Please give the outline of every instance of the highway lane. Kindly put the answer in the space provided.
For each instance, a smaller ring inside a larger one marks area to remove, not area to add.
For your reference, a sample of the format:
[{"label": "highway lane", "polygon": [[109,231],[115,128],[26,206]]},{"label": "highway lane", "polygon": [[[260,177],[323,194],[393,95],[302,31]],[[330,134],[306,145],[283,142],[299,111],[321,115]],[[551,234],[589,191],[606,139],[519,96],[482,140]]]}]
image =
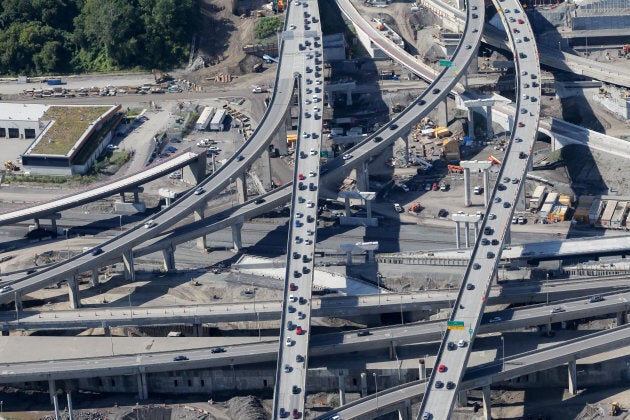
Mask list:
[{"label": "highway lane", "polygon": [[[433,370],[420,408],[419,419],[446,419],[450,416],[457,394],[457,389],[463,376],[484,309],[490,286],[496,274],[506,233],[510,228],[512,215],[531,161],[531,153],[536,138],[540,112],[540,71],[534,34],[520,3],[514,0],[496,0],[495,5],[507,31],[515,59],[517,110],[510,139],[498,178],[490,197],[490,201],[480,227],[480,234],[477,239],[459,293],[449,320],[452,324],[444,337],[437,356],[438,369]],[[448,351],[447,342],[462,341],[470,343],[457,351]],[[452,382],[455,387],[437,386],[438,381],[444,384]]]},{"label": "highway lane", "polygon": [[[281,47],[281,57],[276,77],[272,99],[262,120],[252,135],[235,154],[210,177],[198,185],[204,189],[203,193],[197,195],[190,191],[170,206],[151,217],[155,225],[148,229],[139,224],[113,239],[105,242],[99,247],[102,251],[101,255],[94,256],[88,253],[72,258],[64,262],[40,271],[14,284],[11,292],[0,293],[0,303],[5,303],[30,292],[68,278],[78,273],[102,266],[119,255],[127,253],[136,246],[161,233],[195,211],[203,211],[206,202],[247,170],[267,146],[275,134],[275,129],[280,125],[291,102],[294,84],[294,68],[297,49],[285,51],[284,42]],[[132,258],[128,258],[127,266],[133,278],[133,265]]]},{"label": "highway lane", "polygon": [[[269,341],[223,347],[226,351],[222,353],[212,353],[207,349],[183,349],[152,353],[105,356],[93,356],[70,360],[55,358],[54,361],[41,359],[33,362],[8,363],[0,364],[0,383],[7,383],[38,380],[51,373],[57,379],[88,377],[92,375],[128,375],[134,373],[134,369],[141,365],[149,372],[161,372],[225,366],[227,364],[244,364],[277,361],[278,340]],[[328,356],[366,349],[388,349],[394,339],[398,345],[421,343],[437,340],[444,334],[445,325],[444,321],[432,321],[428,322],[370,329],[368,335],[358,335],[356,331],[316,335],[312,337],[311,356]],[[539,306],[535,308],[516,309],[512,312],[514,320],[508,320],[496,323],[484,323],[482,332],[513,330],[523,325],[531,325],[549,313],[549,306]],[[607,296],[603,302],[588,303],[594,314],[611,310],[611,306],[616,304],[618,296]],[[189,362],[172,364],[173,358],[182,354],[189,358]],[[568,305],[585,305],[585,299],[565,303]],[[578,310],[566,313],[578,318],[583,316]],[[110,338],[104,337],[102,341],[109,344]],[[463,352],[463,348],[458,348],[455,352]],[[52,354],[63,354],[55,350]],[[46,352],[53,351],[47,347]],[[622,307],[616,306],[614,311]],[[628,304],[624,301],[625,309]]]},{"label": "highway lane", "polygon": [[314,271],[314,259],[317,230],[318,202],[324,92],[322,34],[317,0],[295,0],[290,6],[288,22],[292,23],[292,37],[285,41],[297,45],[300,54],[298,85],[300,109],[298,128],[298,139],[296,144],[290,219],[286,250],[286,263],[284,285],[284,296],[281,315],[280,334],[272,411],[274,418],[282,418],[291,413],[292,417],[303,414],[306,400],[306,382],[308,365],[311,322],[311,302]]},{"label": "highway lane", "polygon": [[[20,329],[31,330],[99,328],[104,326],[187,325],[224,322],[268,320],[279,320],[282,307],[282,301],[245,302],[147,307],[110,307],[47,311],[21,311],[17,320],[14,312],[0,312],[0,330]],[[554,320],[575,319],[571,311],[603,307],[610,312],[618,312],[628,297],[623,291],[627,286],[627,278],[612,280],[561,282],[536,283],[525,285],[507,285],[493,287],[487,302],[492,305],[503,304],[520,304],[571,299],[580,302],[592,295],[605,293],[617,289],[607,302],[582,308],[580,303],[570,307],[566,311],[535,321],[541,324]],[[356,316],[378,313],[393,313],[422,310],[431,311],[451,304],[455,297],[455,291],[430,290],[421,292],[405,294],[388,293],[379,295],[347,296],[316,298],[311,299],[311,314],[315,317],[335,317]],[[516,320],[510,311],[493,314],[505,320]]]},{"label": "highway lane", "polygon": [[[594,333],[587,336],[557,344],[549,347],[511,356],[505,359],[505,364],[497,361],[467,369],[459,390],[475,389],[482,386],[515,378],[541,370],[549,369],[573,361],[605,352],[620,347],[630,345],[630,324],[613,329]],[[364,416],[388,413],[391,408],[396,405],[425,393],[428,382],[415,381],[403,385],[379,391],[378,402],[373,394],[316,417],[317,420],[323,420],[337,414],[343,419],[367,418]]]}]

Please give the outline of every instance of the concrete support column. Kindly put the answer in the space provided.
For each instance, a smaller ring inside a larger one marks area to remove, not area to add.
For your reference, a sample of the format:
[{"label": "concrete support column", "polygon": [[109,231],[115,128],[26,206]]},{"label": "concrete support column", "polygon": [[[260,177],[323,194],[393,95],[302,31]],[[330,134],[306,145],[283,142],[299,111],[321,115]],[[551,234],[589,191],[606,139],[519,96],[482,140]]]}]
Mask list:
[{"label": "concrete support column", "polygon": [[247,187],[246,178],[245,174],[240,174],[236,179],[237,194],[238,204],[242,204],[247,201],[248,198],[247,193]]},{"label": "concrete support column", "polygon": [[8,330],[1,330],[0,333],[1,336],[5,337],[10,335],[10,331]]},{"label": "concrete support column", "polygon": [[345,216],[348,217],[351,215],[350,203],[350,199],[349,197],[345,197],[344,199],[345,211]]},{"label": "concrete support column", "polygon": [[135,273],[133,255],[133,251],[134,250],[130,249],[126,251],[122,254],[123,259],[124,271],[125,279],[129,281],[135,281]]},{"label": "concrete support column", "polygon": [[360,377],[361,385],[361,398],[363,398],[367,397],[368,394],[367,389],[367,377],[365,372],[363,372]]},{"label": "concrete support column", "polygon": [[456,248],[459,249],[460,249],[460,222],[455,221],[456,227],[455,231],[456,237]]},{"label": "concrete support column", "polygon": [[494,134],[493,132],[492,121],[492,106],[486,106],[486,134],[488,139],[492,138]]},{"label": "concrete support column", "polygon": [[339,395],[340,405],[342,406],[346,404],[346,395],[345,382],[345,378],[344,371],[340,370],[338,374],[339,391]]},{"label": "concrete support column", "polygon": [[346,104],[347,106],[351,106],[353,105],[352,94],[352,90],[350,89],[349,88],[346,92]]},{"label": "concrete support column", "polygon": [[489,385],[487,385],[482,387],[482,398],[484,414],[484,419],[486,420],[490,420],[492,419],[491,414],[491,389]]},{"label": "concrete support column", "polygon": [[67,405],[69,420],[73,420],[74,419],[73,410],[72,399],[71,395],[71,391],[67,391],[67,401],[68,407]]},{"label": "concrete support column", "polygon": [[617,326],[625,325],[627,321],[627,311],[622,311],[617,313],[617,318],[616,320]]},{"label": "concrete support column", "polygon": [[196,337],[201,337],[202,335],[202,325],[199,323],[194,323],[193,326],[193,336]]},{"label": "concrete support column", "polygon": [[91,272],[91,283],[92,287],[98,286],[99,284],[99,272],[97,268],[93,268]]},{"label": "concrete support column", "polygon": [[464,178],[464,206],[467,207],[471,206],[470,184],[470,169],[467,167],[465,167],[463,172]]},{"label": "concrete support column", "polygon": [[508,225],[508,226],[505,233],[504,240],[504,245],[506,246],[511,244],[511,225]]},{"label": "concrete support column", "polygon": [[15,310],[18,312],[22,311],[23,307],[21,296],[19,293],[15,292],[14,295],[15,306]]},{"label": "concrete support column", "polygon": [[374,250],[368,250],[367,253],[367,258],[368,262],[371,263],[375,261],[374,252]]},{"label": "concrete support column", "polygon": [[372,208],[371,201],[373,200],[365,200],[366,210],[368,220],[372,218]]},{"label": "concrete support column", "polygon": [[404,403],[403,407],[399,408],[398,410],[398,414],[399,420],[412,420],[411,404],[410,400],[405,400]]},{"label": "concrete support column", "polygon": [[135,190],[133,191],[134,203],[138,203],[139,201],[139,194],[138,190]]},{"label": "concrete support column", "polygon": [[395,340],[390,341],[389,352],[390,359],[395,360],[393,359],[398,359],[397,354],[397,341]]},{"label": "concrete support column", "polygon": [[457,401],[458,406],[461,407],[466,407],[468,403],[468,394],[466,390],[463,390],[458,392]]},{"label": "concrete support column", "polygon": [[56,217],[52,216],[50,219],[51,223],[51,225],[53,232],[56,232],[57,230]]},{"label": "concrete support column", "polygon": [[466,248],[469,248],[470,246],[470,239],[469,241],[470,235],[470,224],[469,222],[465,222],[464,224],[465,228],[465,244]]},{"label": "concrete support column", "polygon": [[440,102],[437,106],[438,114],[438,124],[441,126],[448,126],[448,116],[447,99],[445,98],[444,100]]},{"label": "concrete support column", "polygon": [[260,178],[262,183],[267,190],[271,188],[272,182],[271,168],[271,164],[269,148],[268,147],[263,150],[260,160],[259,168],[261,172],[261,176]]},{"label": "concrete support column", "polygon": [[361,191],[369,191],[369,177],[368,164],[367,162],[363,162],[360,167],[356,168],[356,175],[357,188]]},{"label": "concrete support column", "polygon": [[570,361],[568,364],[568,390],[571,395],[576,395],[577,393],[577,378],[576,361]]},{"label": "concrete support column", "polygon": [[35,228],[38,229],[40,228],[40,220],[37,218],[35,218],[34,221]]},{"label": "concrete support column", "polygon": [[346,264],[348,265],[352,265],[352,253],[351,251],[347,251],[346,254]]},{"label": "concrete support column", "polygon": [[70,309],[77,309],[81,307],[80,300],[79,289],[78,284],[77,277],[73,275],[69,278],[67,282],[68,286],[69,303]]},{"label": "concrete support column", "polygon": [[483,183],[484,193],[483,191],[484,197],[484,205],[487,207],[489,203],[490,198],[489,185],[489,170],[483,170]]},{"label": "concrete support column", "polygon": [[[163,258],[163,265],[164,271],[170,272],[175,270],[175,256],[174,258],[175,247],[172,243],[168,247],[162,250]],[[205,243],[205,235],[203,239]],[[198,242],[199,245],[199,239]]]},{"label": "concrete support column", "polygon": [[474,123],[474,110],[472,107],[468,107],[468,135],[473,141],[475,140]]},{"label": "concrete support column", "polygon": [[479,235],[479,222],[474,222],[474,240],[476,241]]},{"label": "concrete support column", "polygon": [[182,179],[187,182],[193,185],[197,185],[205,179],[206,173],[206,153],[202,153],[198,155],[196,160],[192,162],[187,166],[183,168],[182,173]]},{"label": "concrete support column", "polygon": [[139,371],[137,373],[138,396],[139,400],[146,400],[148,397],[148,388],[147,384],[146,373],[144,367],[139,367]]},{"label": "concrete support column", "polygon": [[242,237],[241,233],[243,225],[243,223],[237,223],[231,226],[232,232],[233,249],[234,251],[238,251],[243,248],[242,247]]},{"label": "concrete support column", "polygon": [[119,193],[120,196],[120,200],[123,204],[125,201],[125,195],[124,191]]},{"label": "concrete support column", "polygon": [[53,396],[53,402],[55,414],[55,420],[60,420],[60,415],[59,408],[58,397],[56,393]]},{"label": "concrete support column", "polygon": [[426,372],[426,368],[425,359],[419,359],[419,379],[420,381],[424,381],[427,379]]},{"label": "concrete support column", "polygon": [[[197,208],[193,211],[194,220],[197,221],[204,219],[205,207],[205,202],[203,205]],[[207,248],[207,235],[203,235],[197,238],[196,243],[197,249],[204,250],[208,249]]]},{"label": "concrete support column", "polygon": [[48,379],[49,393],[51,404],[54,404],[54,397],[56,393],[56,388],[55,381],[54,379],[49,377]]}]

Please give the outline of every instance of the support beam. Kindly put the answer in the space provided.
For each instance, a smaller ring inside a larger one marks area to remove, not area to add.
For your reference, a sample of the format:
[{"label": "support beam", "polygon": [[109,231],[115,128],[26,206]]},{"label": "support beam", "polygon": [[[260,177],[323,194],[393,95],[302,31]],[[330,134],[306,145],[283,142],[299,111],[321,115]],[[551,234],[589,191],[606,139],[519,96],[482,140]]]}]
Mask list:
[{"label": "support beam", "polygon": [[485,207],[487,207],[489,203],[490,197],[489,184],[489,169],[486,169],[482,171],[483,174],[484,202]]},{"label": "support beam", "polygon": [[16,291],[14,293],[14,298],[15,308],[16,312],[21,312],[23,309],[22,299],[20,294]]},{"label": "support beam", "polygon": [[148,399],[148,389],[146,375],[145,368],[141,366],[138,371],[136,376],[137,380],[138,392],[138,397],[140,400],[144,400]]},{"label": "support beam", "polygon": [[[193,212],[194,220],[197,221],[204,219],[204,215],[206,203],[203,203],[202,206],[196,208]],[[206,234],[201,236],[196,239],[196,243],[197,249],[204,250],[208,249],[207,248],[207,238]]]},{"label": "support beam", "polygon": [[346,396],[345,377],[344,370],[339,370],[338,374],[339,394],[340,405],[342,406],[346,404]]},{"label": "support beam", "polygon": [[365,372],[362,372],[360,377],[361,383],[361,398],[363,398],[367,397],[368,393],[367,388],[367,377]]},{"label": "support beam", "polygon": [[469,136],[471,140],[475,141],[474,122],[474,108],[470,107],[468,109],[468,121],[467,119],[468,127],[468,136]]},{"label": "support beam", "polygon": [[356,168],[356,179],[357,187],[359,191],[369,191],[369,171],[367,162],[363,162],[360,166]]},{"label": "support beam", "polygon": [[123,259],[124,271],[125,279],[132,282],[135,281],[135,273],[133,255],[133,251],[134,250],[130,249],[126,251],[122,254]]},{"label": "support beam", "polygon": [[492,419],[491,414],[491,389],[489,385],[487,385],[482,387],[482,396],[484,420],[490,420]]},{"label": "support beam", "polygon": [[68,286],[69,303],[70,309],[77,309],[81,307],[80,301],[79,288],[78,284],[77,277],[73,275],[69,278],[67,282]]},{"label": "support beam", "polygon": [[[171,244],[168,247],[162,250],[163,258],[163,269],[167,272],[171,272],[175,270],[175,258],[174,254],[175,250],[175,245]],[[205,235],[203,239],[205,240]]]},{"label": "support beam", "polygon": [[617,326],[621,326],[626,324],[627,320],[627,311],[622,311],[617,313],[617,317],[616,320]]},{"label": "support beam", "polygon": [[459,249],[460,249],[460,222],[457,221],[455,222],[456,226],[455,232],[456,238],[456,248]]},{"label": "support beam", "polygon": [[260,158],[260,163],[259,168],[261,172],[260,178],[262,183],[267,191],[272,188],[271,162],[270,152],[268,147],[264,149],[262,154]]},{"label": "support beam", "polygon": [[570,361],[568,364],[568,388],[569,394],[574,395],[578,394],[577,393],[577,378],[576,361]]},{"label": "support beam", "polygon": [[68,419],[70,420],[74,420],[73,407],[72,400],[71,391],[67,391],[67,402],[68,406],[67,407],[68,415]]},{"label": "support beam", "polygon": [[511,225],[508,225],[508,226],[505,232],[504,239],[504,245],[506,246],[511,244]]},{"label": "support beam", "polygon": [[465,222],[464,224],[465,228],[465,244],[466,248],[469,248],[470,246],[470,224],[469,222]]},{"label": "support beam", "polygon": [[425,359],[419,359],[419,379],[420,381],[424,381],[427,379],[426,372],[426,368]]},{"label": "support beam", "polygon": [[206,153],[202,153],[198,155],[196,160],[192,162],[187,166],[182,169],[182,180],[192,185],[197,185],[205,179],[206,175]]},{"label": "support beam", "polygon": [[352,94],[352,90],[350,89],[349,88],[346,92],[346,106],[351,106],[353,105]]},{"label": "support beam", "polygon": [[464,174],[464,206],[467,207],[471,206],[470,184],[470,168],[466,167],[464,167],[463,176]]},{"label": "support beam", "polygon": [[245,174],[240,174],[236,179],[237,195],[237,199],[239,204],[242,204],[246,202],[248,198],[247,193],[247,187],[246,178]]},{"label": "support beam", "polygon": [[448,107],[447,101],[446,97],[443,101],[439,102],[437,106],[438,116],[438,124],[441,126],[448,126]]},{"label": "support beam", "polygon": [[94,287],[98,286],[99,284],[99,273],[98,268],[95,268],[91,270],[91,286]]},{"label": "support beam", "polygon": [[59,407],[58,397],[56,393],[53,396],[53,401],[55,416],[55,420],[60,420],[60,416]]},{"label": "support beam", "polygon": [[485,106],[486,110],[486,133],[487,139],[489,139],[493,137],[494,133],[493,134],[492,119],[492,105]]},{"label": "support beam", "polygon": [[460,390],[462,391],[458,391],[457,402],[459,407],[466,407],[468,403],[468,391],[464,390]]},{"label": "support beam", "polygon": [[389,348],[389,355],[391,360],[398,359],[397,352],[397,341],[395,340],[391,340]]},{"label": "support beam", "polygon": [[411,401],[409,400],[405,400],[402,407],[398,409],[398,416],[399,420],[411,420],[412,418]]},{"label": "support beam", "polygon": [[56,388],[55,381],[53,378],[49,377],[48,379],[49,393],[51,404],[55,405],[54,404],[54,397],[56,393]]},{"label": "support beam", "polygon": [[235,251],[240,251],[242,248],[242,237],[241,233],[242,231],[243,223],[236,223],[231,226],[232,231],[233,249]]}]

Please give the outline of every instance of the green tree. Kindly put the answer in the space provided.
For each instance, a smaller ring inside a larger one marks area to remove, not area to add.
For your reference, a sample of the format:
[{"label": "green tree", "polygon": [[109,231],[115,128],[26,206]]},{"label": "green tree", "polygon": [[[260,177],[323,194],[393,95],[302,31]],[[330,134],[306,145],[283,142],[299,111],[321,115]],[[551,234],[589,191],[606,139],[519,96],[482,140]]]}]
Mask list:
[{"label": "green tree", "polygon": [[262,17],[254,29],[254,34],[256,38],[261,39],[265,38],[275,33],[279,30],[283,28],[284,23],[282,19],[277,17]]}]

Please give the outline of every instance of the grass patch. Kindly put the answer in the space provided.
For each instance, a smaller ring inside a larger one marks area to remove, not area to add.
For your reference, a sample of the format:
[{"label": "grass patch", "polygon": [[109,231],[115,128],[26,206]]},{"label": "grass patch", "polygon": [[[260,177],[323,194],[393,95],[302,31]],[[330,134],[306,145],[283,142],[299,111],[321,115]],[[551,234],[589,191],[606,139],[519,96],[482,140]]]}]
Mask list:
[{"label": "grass patch", "polygon": [[68,153],[92,122],[109,110],[111,107],[84,107],[62,106],[52,106],[42,115],[42,120],[53,120],[53,124],[32,150],[30,154],[38,154],[67,155]]}]

